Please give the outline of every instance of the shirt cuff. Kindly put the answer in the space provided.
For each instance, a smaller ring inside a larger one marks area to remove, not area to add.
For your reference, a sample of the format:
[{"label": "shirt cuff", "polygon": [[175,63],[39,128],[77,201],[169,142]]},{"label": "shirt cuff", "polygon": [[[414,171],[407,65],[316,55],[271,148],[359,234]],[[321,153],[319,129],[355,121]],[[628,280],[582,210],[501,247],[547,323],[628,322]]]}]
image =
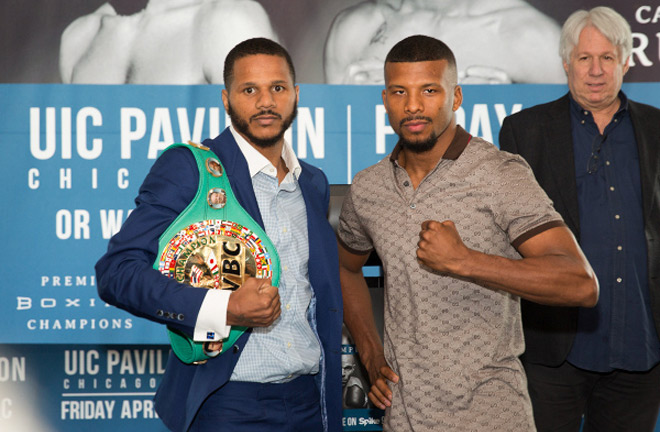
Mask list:
[{"label": "shirt cuff", "polygon": [[231,326],[226,325],[228,303],[231,290],[210,289],[206,294],[201,306],[194,331],[193,338],[194,342],[214,342],[222,340],[228,337],[230,333]]}]

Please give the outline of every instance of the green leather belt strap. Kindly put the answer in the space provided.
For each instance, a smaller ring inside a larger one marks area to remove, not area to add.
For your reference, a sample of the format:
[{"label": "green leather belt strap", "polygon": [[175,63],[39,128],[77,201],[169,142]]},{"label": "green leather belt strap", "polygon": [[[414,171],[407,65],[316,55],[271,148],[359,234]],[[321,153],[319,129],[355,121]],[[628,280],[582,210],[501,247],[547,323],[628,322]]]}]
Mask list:
[{"label": "green leather belt strap", "polygon": [[[154,268],[182,283],[197,287],[213,289],[237,289],[247,277],[272,278],[272,286],[278,286],[280,273],[279,258],[276,250],[264,231],[236,200],[221,163],[209,148],[189,141],[188,144],[176,143],[167,148],[185,147],[191,150],[196,160],[200,175],[198,190],[192,201],[160,237],[158,258],[154,264]],[[210,357],[204,349],[204,342],[195,342],[188,336],[177,330],[167,327],[173,351],[183,363],[205,362]],[[223,352],[233,345],[247,328],[234,326],[228,338],[223,341]]]}]

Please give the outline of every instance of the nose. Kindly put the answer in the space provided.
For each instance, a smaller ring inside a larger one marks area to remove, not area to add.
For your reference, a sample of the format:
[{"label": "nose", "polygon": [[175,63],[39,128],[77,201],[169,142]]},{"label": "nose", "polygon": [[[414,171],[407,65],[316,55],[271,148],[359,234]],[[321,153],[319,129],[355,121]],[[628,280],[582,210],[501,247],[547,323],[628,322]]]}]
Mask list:
[{"label": "nose", "polygon": [[589,73],[594,76],[598,76],[602,74],[603,72],[601,61],[599,58],[594,58],[590,64]]},{"label": "nose", "polygon": [[410,93],[406,100],[405,108],[406,112],[411,113],[415,113],[423,111],[424,108],[422,100],[420,96],[414,93]]},{"label": "nose", "polygon": [[269,91],[262,91],[259,96],[257,100],[257,108],[271,108],[275,106],[275,100],[272,93]]}]

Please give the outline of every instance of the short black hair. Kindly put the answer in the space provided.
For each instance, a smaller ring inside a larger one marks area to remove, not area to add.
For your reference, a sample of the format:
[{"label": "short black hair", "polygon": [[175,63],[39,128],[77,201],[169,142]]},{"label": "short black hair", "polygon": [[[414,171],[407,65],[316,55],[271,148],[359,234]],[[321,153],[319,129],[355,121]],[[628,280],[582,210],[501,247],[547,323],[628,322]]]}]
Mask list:
[{"label": "short black hair", "polygon": [[451,70],[456,74],[456,60],[453,52],[445,43],[435,38],[424,35],[413,35],[402,40],[393,46],[386,56],[385,63],[414,62],[446,60]]},{"label": "short black hair", "polygon": [[228,54],[224,63],[223,78],[225,87],[228,91],[233,77],[233,71],[235,62],[240,59],[248,56],[261,54],[278,56],[284,59],[287,63],[294,83],[296,82],[295,71],[292,60],[286,49],[276,42],[266,38],[253,38],[244,41],[235,46]]}]

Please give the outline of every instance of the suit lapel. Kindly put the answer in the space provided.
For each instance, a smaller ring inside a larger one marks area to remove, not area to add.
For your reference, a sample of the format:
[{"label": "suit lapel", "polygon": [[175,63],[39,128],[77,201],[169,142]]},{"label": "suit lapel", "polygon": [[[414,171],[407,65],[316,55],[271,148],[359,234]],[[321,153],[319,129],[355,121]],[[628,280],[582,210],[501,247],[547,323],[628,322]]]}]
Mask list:
[{"label": "suit lapel", "polygon": [[651,209],[655,208],[653,203],[657,200],[660,200],[660,182],[657,178],[660,172],[660,145],[658,141],[660,138],[660,126],[657,121],[645,115],[644,111],[635,103],[629,100],[629,107],[639,154],[641,183],[642,188],[643,210],[646,219],[645,224],[651,224]]},{"label": "suit lapel", "polygon": [[564,96],[551,105],[548,113],[548,118],[540,123],[545,129],[545,139],[544,148],[548,149],[549,163],[553,177],[560,195],[568,212],[567,225],[576,227],[579,233],[579,215],[572,135],[568,96]]},{"label": "suit lapel", "polygon": [[309,268],[310,280],[314,274],[311,267],[315,261],[313,258],[317,252],[320,244],[319,230],[315,222],[324,217],[322,211],[319,207],[321,200],[314,198],[313,194],[318,194],[311,181],[311,173],[303,167],[298,183],[301,189],[302,195],[305,202],[307,217],[309,252]]},{"label": "suit lapel", "polygon": [[265,229],[262,217],[256,199],[254,192],[247,162],[234,139],[228,127],[222,134],[210,143],[212,149],[220,159],[226,172],[227,177],[230,182],[234,195],[240,204],[253,218],[261,227]]}]

